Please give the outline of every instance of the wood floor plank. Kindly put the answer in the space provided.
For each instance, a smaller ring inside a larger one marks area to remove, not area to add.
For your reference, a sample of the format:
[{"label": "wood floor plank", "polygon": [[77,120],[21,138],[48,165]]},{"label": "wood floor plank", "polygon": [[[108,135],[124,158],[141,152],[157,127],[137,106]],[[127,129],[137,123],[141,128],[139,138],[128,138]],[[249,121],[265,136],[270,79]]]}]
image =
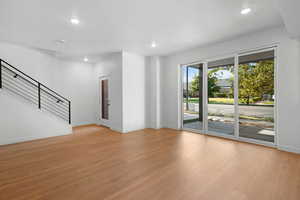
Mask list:
[{"label": "wood floor plank", "polygon": [[157,199],[182,199],[186,200],[201,199],[220,199],[241,200],[245,199],[300,200],[300,155],[284,152],[271,148],[187,132],[168,129],[153,130],[147,129],[126,134],[120,134],[104,127],[94,126],[75,128],[73,134],[0,147],[0,200],[55,200],[74,200],[78,199],[83,200],[106,199],[104,200],[129,199],[150,200]]}]

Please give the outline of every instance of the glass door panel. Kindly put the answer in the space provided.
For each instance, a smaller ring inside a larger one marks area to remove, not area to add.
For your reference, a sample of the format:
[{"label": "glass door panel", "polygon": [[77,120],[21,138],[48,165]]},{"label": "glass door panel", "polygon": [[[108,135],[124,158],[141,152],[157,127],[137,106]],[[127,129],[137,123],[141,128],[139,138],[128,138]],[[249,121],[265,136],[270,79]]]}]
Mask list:
[{"label": "glass door panel", "polygon": [[197,64],[195,65],[190,65],[182,67],[182,84],[183,92],[182,90],[183,98],[183,128],[198,130],[203,130],[203,64]]},{"label": "glass door panel", "polygon": [[239,95],[239,136],[241,137],[265,141],[270,142],[274,142],[274,138],[275,134],[274,129],[274,104],[275,100],[274,85],[274,60],[275,62],[274,50],[240,56],[239,57],[239,67],[238,71],[239,81],[238,89]]},{"label": "glass door panel", "polygon": [[104,119],[108,120],[109,118],[108,119],[109,113],[109,107],[108,90],[108,79],[105,79],[101,80],[101,113],[102,119]]},{"label": "glass door panel", "polygon": [[229,58],[208,62],[207,77],[207,86],[208,118],[208,132],[221,133],[223,134],[234,135],[235,120],[234,97],[234,57]]},{"label": "glass door panel", "polygon": [[99,100],[100,105],[99,106],[100,110],[99,111],[100,117],[100,121],[101,125],[105,126],[110,127],[110,91],[110,81],[109,77],[101,77],[99,80]]}]

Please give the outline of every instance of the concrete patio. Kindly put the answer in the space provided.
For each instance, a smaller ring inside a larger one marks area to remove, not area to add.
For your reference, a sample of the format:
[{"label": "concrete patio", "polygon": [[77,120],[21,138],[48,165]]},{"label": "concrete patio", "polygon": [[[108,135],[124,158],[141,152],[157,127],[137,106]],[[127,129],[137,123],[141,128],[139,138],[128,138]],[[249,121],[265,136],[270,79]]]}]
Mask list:
[{"label": "concrete patio", "polygon": [[[274,132],[273,123],[271,122],[251,120],[240,119],[240,123],[239,130],[240,136],[243,137],[253,139],[261,140],[269,142],[274,142],[274,137],[275,133]],[[234,133],[234,120],[233,118],[213,116],[209,116],[208,119],[208,131],[221,133],[231,135],[235,134]],[[191,122],[188,122],[184,123],[183,127],[186,128],[197,130],[202,130],[203,128],[203,123],[199,121],[195,121]],[[187,120],[198,119],[198,114],[196,114],[184,113],[184,120]]]}]

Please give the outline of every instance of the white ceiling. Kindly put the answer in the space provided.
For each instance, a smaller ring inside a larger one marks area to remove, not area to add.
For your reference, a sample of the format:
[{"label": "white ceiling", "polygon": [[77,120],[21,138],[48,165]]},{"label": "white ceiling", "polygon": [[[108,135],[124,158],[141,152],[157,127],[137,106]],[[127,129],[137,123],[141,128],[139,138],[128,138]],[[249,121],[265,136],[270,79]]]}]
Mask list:
[{"label": "white ceiling", "polygon": [[280,12],[281,15],[285,24],[285,26],[288,32],[290,33],[291,37],[298,38],[300,39],[300,11],[299,13],[300,5],[300,0],[276,0],[276,6]]},{"label": "white ceiling", "polygon": [[[8,41],[42,49],[59,52],[68,56],[79,56],[92,55],[123,50],[131,51],[146,55],[162,55],[205,44],[216,42],[270,27],[282,25],[283,23],[279,14],[273,5],[273,0],[0,0],[0,40]],[[69,21],[72,16],[76,16],[82,22],[77,26],[70,25]],[[244,17],[240,12],[243,7],[249,7],[254,11]],[[156,41],[158,45],[156,49],[150,47],[151,41]],[[57,44],[54,40],[66,40],[65,44]]]}]

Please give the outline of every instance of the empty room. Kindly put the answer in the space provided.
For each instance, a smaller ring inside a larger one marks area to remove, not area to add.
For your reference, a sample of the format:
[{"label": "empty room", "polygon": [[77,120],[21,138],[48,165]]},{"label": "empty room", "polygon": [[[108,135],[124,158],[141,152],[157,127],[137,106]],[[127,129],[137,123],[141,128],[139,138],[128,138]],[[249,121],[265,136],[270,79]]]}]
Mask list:
[{"label": "empty room", "polygon": [[222,200],[300,200],[300,73],[300,0],[87,0],[0,0],[0,200]]}]

